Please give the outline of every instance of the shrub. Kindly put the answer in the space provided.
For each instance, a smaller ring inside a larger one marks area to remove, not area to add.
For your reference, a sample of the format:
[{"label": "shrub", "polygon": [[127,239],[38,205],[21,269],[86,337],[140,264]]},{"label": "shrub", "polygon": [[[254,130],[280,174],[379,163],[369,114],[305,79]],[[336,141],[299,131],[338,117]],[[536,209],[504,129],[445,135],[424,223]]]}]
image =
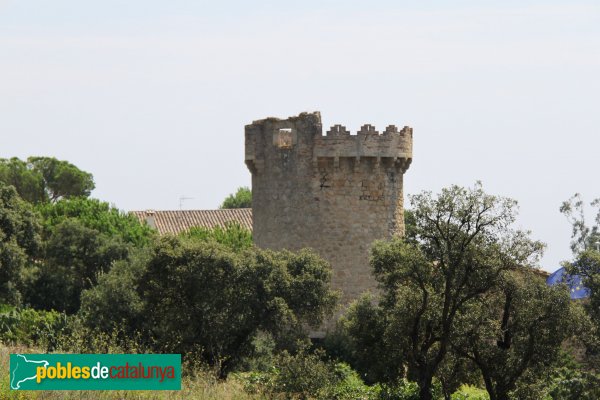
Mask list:
[{"label": "shrub", "polygon": [[225,227],[216,226],[211,229],[203,227],[192,227],[189,232],[183,233],[182,236],[201,241],[208,241],[213,240],[230,248],[236,251],[239,251],[250,247],[253,245],[252,232],[239,224],[237,221],[227,223]]},{"label": "shrub", "polygon": [[278,355],[272,368],[264,372],[252,372],[242,375],[245,382],[245,390],[250,393],[259,393],[272,397],[294,399],[352,400],[375,399],[379,396],[379,387],[370,387],[364,384],[356,372],[351,369],[347,364],[323,360],[324,353],[321,349],[313,353],[309,353],[303,348],[296,354],[291,354],[285,351]]},{"label": "shrub", "polygon": [[487,392],[483,389],[468,385],[464,385],[459,388],[459,390],[452,394],[451,399],[454,400],[489,400],[489,396]]},{"label": "shrub", "polygon": [[14,309],[0,313],[0,341],[6,343],[41,347],[50,351],[56,348],[58,342],[65,331],[69,320],[65,314],[54,311],[41,311],[27,308],[25,309]]}]

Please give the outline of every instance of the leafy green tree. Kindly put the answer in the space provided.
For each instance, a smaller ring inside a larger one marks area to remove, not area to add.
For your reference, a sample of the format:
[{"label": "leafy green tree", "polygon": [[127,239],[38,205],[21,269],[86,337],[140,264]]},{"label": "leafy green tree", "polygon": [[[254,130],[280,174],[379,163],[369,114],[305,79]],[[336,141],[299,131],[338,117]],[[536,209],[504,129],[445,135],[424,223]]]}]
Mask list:
[{"label": "leafy green tree", "polygon": [[0,159],[0,182],[14,187],[22,199],[28,202],[35,204],[43,202],[47,200],[43,178],[39,172],[32,169],[26,162],[15,157],[10,159]]},{"label": "leafy green tree", "polygon": [[[543,279],[525,271],[504,273],[502,281],[497,289],[469,305],[469,309],[458,317],[462,331],[454,341],[459,354],[473,361],[480,370],[491,400],[509,400],[512,393],[527,374],[533,379],[535,375],[545,377],[551,370],[550,366],[559,359],[562,343],[588,324],[585,315],[578,304],[571,304],[568,290],[564,287],[548,287]],[[533,396],[526,396],[532,389],[521,390],[519,398],[537,398],[537,394]]]},{"label": "leafy green tree", "polygon": [[586,350],[584,360],[584,364],[593,369],[596,373],[600,371],[600,339],[599,335],[600,329],[600,251],[588,249],[577,254],[575,259],[571,262],[564,262],[563,264],[569,274],[581,276],[583,285],[590,290],[589,298],[581,303],[594,326],[594,329],[582,334],[580,338],[584,344]]},{"label": "leafy green tree", "polygon": [[329,288],[331,269],[327,263],[308,250],[297,253],[277,252],[255,249],[237,253],[215,242],[202,242],[173,237],[163,237],[155,246],[145,271],[140,280],[139,289],[145,304],[146,328],[155,342],[161,345],[161,350],[182,353],[197,353],[224,376],[246,355],[252,353],[252,339],[261,331],[270,332],[276,336],[293,328],[299,330],[306,324],[316,327],[332,310],[337,296]]},{"label": "leafy green tree", "polygon": [[142,330],[145,318],[144,313],[144,301],[138,289],[140,280],[145,271],[148,258],[148,249],[143,249],[135,252],[129,260],[116,261],[110,270],[99,274],[97,284],[83,291],[81,295],[81,305],[79,314],[82,316],[85,326],[93,330],[107,333],[122,332],[131,337]]},{"label": "leafy green tree", "polygon": [[80,305],[80,296],[83,290],[88,289],[96,284],[98,274],[109,271],[114,261],[127,259],[133,247],[146,247],[156,234],[152,229],[140,223],[136,217],[122,212],[99,199],[77,198],[61,199],[53,203],[40,204],[35,207],[41,214],[43,246],[42,257],[26,274],[26,301],[37,308],[46,309],[54,309],[71,313],[77,312]]},{"label": "leafy green tree", "polygon": [[575,361],[572,355],[566,352],[562,352],[560,359],[546,383],[546,390],[551,398],[557,400],[594,400],[600,398],[600,375],[591,371],[587,370],[580,364]]},{"label": "leafy green tree", "polygon": [[113,237],[119,237],[122,241],[137,246],[143,246],[149,243],[156,234],[153,230],[145,224],[141,224],[134,215],[123,212],[107,203],[96,199],[80,198],[63,199],[53,203],[38,205],[37,209],[42,217],[42,222],[46,236],[64,221],[70,219],[75,219],[88,228],[93,229],[102,234]]},{"label": "leafy green tree", "polygon": [[252,208],[252,193],[250,188],[246,187],[238,187],[236,194],[230,194],[223,202],[220,207],[220,209],[248,208]]},{"label": "leafy green tree", "polygon": [[385,328],[383,338],[394,351],[396,365],[407,365],[408,378],[417,382],[420,388],[420,399],[431,400],[432,381],[451,348],[452,339],[460,332],[459,316],[498,285],[502,272],[510,269],[525,268],[536,261],[543,247],[541,243],[530,240],[526,233],[514,230],[511,226],[515,219],[515,201],[486,194],[478,183],[474,188],[469,189],[453,186],[446,188],[435,198],[429,191],[410,197],[415,224],[413,238],[406,240],[397,238],[386,242],[376,242],[372,250],[371,265],[382,290],[382,296],[379,306],[383,311]]},{"label": "leafy green tree", "polygon": [[62,198],[87,197],[95,187],[92,174],[81,170],[74,165],[66,161],[62,161],[52,157],[29,157],[26,162],[17,158],[5,159],[0,159],[0,181],[14,186],[19,194],[24,200],[36,204],[56,201]]},{"label": "leafy green tree", "polygon": [[92,174],[81,170],[74,165],[66,161],[62,161],[52,157],[29,157],[27,161],[33,170],[38,172],[42,177],[45,184],[45,190],[48,197],[52,202],[56,201],[61,198],[84,197],[88,197],[95,186]]},{"label": "leafy green tree", "polygon": [[590,249],[582,251],[578,254],[573,262],[569,263],[564,263],[569,273],[579,275],[582,277],[582,282],[590,291],[590,299],[585,305],[592,319],[598,323],[600,320],[600,252],[595,250]]},{"label": "leafy green tree", "polygon": [[87,328],[105,332],[118,330],[130,335],[141,333],[145,345],[157,351],[173,351],[188,355],[194,354],[214,367],[223,376],[256,352],[256,338],[265,334],[274,338],[276,344],[287,343],[291,337],[301,338],[306,336],[305,327],[318,325],[332,310],[337,296],[329,287],[331,270],[328,264],[311,252],[305,251],[297,253],[264,251],[252,247],[240,248],[219,243],[212,237],[200,239],[182,235],[161,237],[149,247],[136,252],[129,260],[115,262],[110,270],[99,275],[98,284],[82,292],[80,313]]},{"label": "leafy green tree", "polygon": [[81,292],[93,286],[97,281],[98,273],[109,271],[113,262],[127,258],[131,249],[117,237],[110,237],[85,226],[76,219],[67,219],[55,226],[44,245],[44,259],[36,265],[37,270],[33,275],[28,287],[26,300],[36,308],[41,309],[64,311],[68,313],[74,313],[79,309]]},{"label": "leafy green tree", "polygon": [[372,294],[366,293],[350,305],[343,317],[338,322],[335,332],[329,333],[325,339],[325,348],[330,355],[348,363],[360,373],[367,383],[372,384],[379,382],[393,383],[397,381],[398,377],[403,375],[404,365],[397,362],[402,356],[396,353],[399,349],[382,340],[386,334],[386,315],[384,310],[376,305],[376,301]]},{"label": "leafy green tree", "polygon": [[5,185],[0,181],[0,303],[18,304],[20,300],[21,277],[26,266],[32,263],[40,245],[39,230],[39,225],[31,206],[20,199],[14,187]]},{"label": "leafy green tree", "polygon": [[587,249],[593,249],[600,250],[600,199],[595,199],[589,204],[593,207],[597,209],[593,225],[589,225],[586,221],[585,216],[585,203],[578,192],[569,199],[563,202],[560,208],[560,212],[565,215],[572,227],[571,244],[571,248],[574,254],[581,252]]},{"label": "leafy green tree", "polygon": [[600,353],[600,338],[598,334],[600,330],[600,199],[595,199],[589,205],[597,210],[593,223],[589,223],[585,217],[585,203],[580,194],[577,193],[561,205],[560,210],[572,225],[572,236],[571,247],[574,257],[572,261],[566,261],[562,264],[569,274],[582,276],[582,284],[590,290],[589,300],[584,302],[584,306],[588,314],[595,325],[595,332],[585,338],[586,350],[586,362],[598,372]]}]

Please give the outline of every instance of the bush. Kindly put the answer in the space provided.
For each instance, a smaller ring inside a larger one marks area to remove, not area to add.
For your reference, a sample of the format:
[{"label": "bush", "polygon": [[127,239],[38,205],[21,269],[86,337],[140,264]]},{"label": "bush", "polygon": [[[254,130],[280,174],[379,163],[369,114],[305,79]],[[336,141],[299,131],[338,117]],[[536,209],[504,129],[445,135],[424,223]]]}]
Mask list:
[{"label": "bush", "polygon": [[252,247],[253,243],[252,235],[251,231],[243,227],[237,222],[228,222],[224,228],[219,226],[217,226],[211,229],[203,227],[194,227],[189,230],[191,231],[181,234],[185,237],[206,242],[211,240],[224,245],[236,251],[238,251]]},{"label": "bush", "polygon": [[468,385],[464,385],[459,388],[459,390],[452,394],[451,399],[454,400],[489,400],[489,396],[487,392],[483,389]]},{"label": "bush", "polygon": [[324,354],[321,350],[311,353],[307,353],[305,347],[293,355],[285,351],[277,356],[273,367],[265,372],[254,372],[243,374],[246,391],[250,393],[261,393],[270,397],[294,399],[352,400],[369,399],[376,399],[379,394],[379,387],[370,387],[364,384],[356,372],[351,369],[347,364],[323,360]]},{"label": "bush", "polygon": [[29,308],[24,309],[15,309],[0,313],[0,341],[4,343],[41,347],[51,351],[55,349],[68,324],[68,317],[63,313],[59,313],[55,311],[40,311]]},{"label": "bush", "polygon": [[350,364],[369,385],[377,382],[392,383],[396,382],[398,376],[402,376],[404,371],[404,365],[398,362],[394,363],[395,350],[389,346],[382,339],[385,335],[385,324],[386,318],[381,308],[374,305],[375,301],[371,294],[365,294],[350,305],[345,314],[338,322],[334,331],[329,333],[322,342],[323,347],[331,357]]},{"label": "bush", "polygon": [[556,369],[554,376],[547,390],[552,399],[561,400],[577,400],[581,399],[585,400],[600,399],[600,375],[591,371],[586,371],[574,362],[569,365],[564,365]]},{"label": "bush", "polygon": [[56,344],[56,349],[62,352],[115,354],[124,353],[137,354],[150,352],[150,350],[143,340],[141,334],[126,332],[118,327],[110,331],[105,332],[86,326],[78,316],[70,316],[67,324],[62,335],[60,335]]}]

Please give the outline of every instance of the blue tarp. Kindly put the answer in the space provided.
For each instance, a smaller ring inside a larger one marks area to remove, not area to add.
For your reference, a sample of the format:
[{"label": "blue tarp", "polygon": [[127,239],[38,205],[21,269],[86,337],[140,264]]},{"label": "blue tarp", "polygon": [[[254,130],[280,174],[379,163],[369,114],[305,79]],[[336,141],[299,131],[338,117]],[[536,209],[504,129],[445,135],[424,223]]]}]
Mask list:
[{"label": "blue tarp", "polygon": [[553,273],[548,277],[546,281],[547,285],[551,286],[562,283],[566,283],[570,289],[570,293],[571,299],[581,299],[589,297],[590,292],[588,288],[583,285],[581,276],[577,275],[568,275],[564,267],[562,267]]}]

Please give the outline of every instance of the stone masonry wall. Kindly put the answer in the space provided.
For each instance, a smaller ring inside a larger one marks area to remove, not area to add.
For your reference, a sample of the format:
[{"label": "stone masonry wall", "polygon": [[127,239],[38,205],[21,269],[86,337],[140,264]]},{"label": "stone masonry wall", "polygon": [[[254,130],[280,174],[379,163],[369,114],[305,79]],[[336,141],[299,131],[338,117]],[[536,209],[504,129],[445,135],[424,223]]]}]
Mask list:
[{"label": "stone masonry wall", "polygon": [[412,161],[412,129],[408,127],[399,130],[394,126],[388,126],[381,136],[372,125],[364,125],[357,135],[351,135],[342,125],[335,125],[323,137],[320,113],[305,113],[283,120],[272,118],[256,121],[245,127],[245,161],[252,174],[253,210],[253,232],[255,243],[261,248],[296,250],[310,246],[331,263],[334,272],[332,282],[333,288],[342,290],[342,305],[355,299],[363,292],[376,287],[368,264],[369,250],[373,241],[404,233],[403,199],[403,175]]}]

